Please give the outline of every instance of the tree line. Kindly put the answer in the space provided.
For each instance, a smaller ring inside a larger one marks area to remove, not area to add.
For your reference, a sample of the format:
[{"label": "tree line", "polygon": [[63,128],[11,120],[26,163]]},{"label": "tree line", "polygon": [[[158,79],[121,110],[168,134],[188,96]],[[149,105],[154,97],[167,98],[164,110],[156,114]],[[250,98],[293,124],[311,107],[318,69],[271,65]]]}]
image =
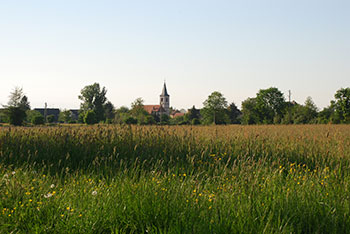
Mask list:
[{"label": "tree line", "polygon": [[[286,101],[284,95],[281,91],[274,87],[259,90],[255,97],[250,97],[243,101],[241,107],[240,111],[233,101],[229,104],[223,94],[217,91],[211,93],[203,103],[203,109],[196,109],[194,106],[185,113],[177,116],[171,117],[165,114],[149,113],[144,109],[144,102],[142,98],[138,98],[131,104],[131,108],[123,106],[117,109],[114,106],[106,97],[107,89],[101,86],[97,83],[83,87],[78,97],[81,102],[78,118],[75,119],[72,112],[68,110],[61,111],[59,116],[58,121],[62,123],[83,123],[88,124],[103,123],[151,125],[157,124],[162,125],[184,125],[188,124],[195,125],[202,124],[204,125],[213,124],[325,124],[329,123],[336,124],[346,124],[350,123],[350,88],[342,88],[336,91],[334,98],[327,107],[320,111],[318,109],[311,97],[308,97],[302,105],[293,101]],[[30,104],[27,97],[21,88],[16,88],[10,94],[8,103],[0,113],[0,122],[6,122],[13,125],[34,124],[54,123],[54,116],[46,116],[46,120],[39,112],[30,109]],[[182,113],[172,108],[171,108],[170,113]]]}]

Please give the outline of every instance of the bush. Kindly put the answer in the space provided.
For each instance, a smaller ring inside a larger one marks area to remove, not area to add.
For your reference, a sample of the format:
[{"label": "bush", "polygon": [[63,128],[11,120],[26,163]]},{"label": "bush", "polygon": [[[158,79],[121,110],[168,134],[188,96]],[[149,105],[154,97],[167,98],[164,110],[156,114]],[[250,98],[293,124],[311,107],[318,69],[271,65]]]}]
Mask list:
[{"label": "bush", "polygon": [[200,124],[200,120],[198,118],[194,118],[193,120],[192,118],[191,124],[194,125],[199,125]]},{"label": "bush", "polygon": [[126,117],[123,121],[125,124],[137,124],[137,119],[136,119],[133,117],[131,116]]},{"label": "bush", "polygon": [[89,124],[93,124],[97,123],[97,118],[96,113],[92,110],[88,111],[87,111],[84,117],[84,123]]},{"label": "bush", "polygon": [[55,116],[53,115],[48,115],[47,118],[47,122],[49,123],[53,123],[55,120]]},{"label": "bush", "polygon": [[32,120],[32,124],[36,125],[40,125],[44,124],[45,120],[44,122],[44,117],[41,115],[36,115],[38,116],[34,116]]}]

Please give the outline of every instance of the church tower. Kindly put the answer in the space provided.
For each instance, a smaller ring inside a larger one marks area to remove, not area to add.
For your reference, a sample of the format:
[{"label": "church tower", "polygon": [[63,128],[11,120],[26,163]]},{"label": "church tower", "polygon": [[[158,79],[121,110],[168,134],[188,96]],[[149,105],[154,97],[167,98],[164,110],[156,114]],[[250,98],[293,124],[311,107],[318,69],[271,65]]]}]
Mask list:
[{"label": "church tower", "polygon": [[160,104],[164,109],[166,114],[169,115],[170,115],[170,109],[169,111],[170,105],[170,97],[168,93],[167,92],[166,84],[164,81],[164,84],[162,92],[160,96]]}]

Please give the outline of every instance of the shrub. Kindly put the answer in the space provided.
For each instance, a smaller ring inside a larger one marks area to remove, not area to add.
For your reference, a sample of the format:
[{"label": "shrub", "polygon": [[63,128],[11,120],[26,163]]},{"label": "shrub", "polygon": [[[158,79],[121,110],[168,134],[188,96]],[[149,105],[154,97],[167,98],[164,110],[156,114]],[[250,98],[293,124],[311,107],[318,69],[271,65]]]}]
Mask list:
[{"label": "shrub", "polygon": [[192,124],[193,125],[199,125],[200,124],[200,120],[198,118],[194,118],[194,120],[193,118],[191,122]]},{"label": "shrub", "polygon": [[137,119],[133,118],[135,117],[129,116],[127,117],[123,120],[125,124],[137,124]]},{"label": "shrub", "polygon": [[36,125],[40,125],[44,124],[45,120],[44,122],[44,117],[41,115],[36,115],[38,116],[34,116],[32,120],[32,124]]},{"label": "shrub", "polygon": [[89,124],[93,124],[97,123],[97,118],[96,113],[92,110],[88,111],[87,111],[84,117],[84,123]]},{"label": "shrub", "polygon": [[47,118],[47,122],[49,123],[53,123],[55,120],[55,116],[53,115],[48,115]]}]

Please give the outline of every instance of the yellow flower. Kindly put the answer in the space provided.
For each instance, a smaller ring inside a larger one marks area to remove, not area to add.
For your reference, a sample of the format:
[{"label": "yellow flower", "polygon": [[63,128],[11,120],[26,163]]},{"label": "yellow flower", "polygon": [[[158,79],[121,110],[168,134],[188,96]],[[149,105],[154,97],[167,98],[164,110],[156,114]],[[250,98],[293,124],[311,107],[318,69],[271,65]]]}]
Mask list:
[{"label": "yellow flower", "polygon": [[213,206],[209,206],[209,209],[213,208],[211,207]]},{"label": "yellow flower", "polygon": [[211,198],[207,201],[212,202],[212,199]]},{"label": "yellow flower", "polygon": [[199,193],[199,196],[202,196],[202,193]]},{"label": "yellow flower", "polygon": [[32,199],[29,199],[29,202],[32,202]]},{"label": "yellow flower", "polygon": [[196,193],[196,189],[195,190],[194,188],[193,193]]},{"label": "yellow flower", "polygon": [[183,176],[186,177],[186,173],[184,173]]},{"label": "yellow flower", "polygon": [[79,214],[79,217],[82,217],[82,214]]},{"label": "yellow flower", "polygon": [[70,210],[70,207],[66,207],[67,210]]},{"label": "yellow flower", "polygon": [[32,194],[29,192],[24,193],[27,195],[28,195]]}]

